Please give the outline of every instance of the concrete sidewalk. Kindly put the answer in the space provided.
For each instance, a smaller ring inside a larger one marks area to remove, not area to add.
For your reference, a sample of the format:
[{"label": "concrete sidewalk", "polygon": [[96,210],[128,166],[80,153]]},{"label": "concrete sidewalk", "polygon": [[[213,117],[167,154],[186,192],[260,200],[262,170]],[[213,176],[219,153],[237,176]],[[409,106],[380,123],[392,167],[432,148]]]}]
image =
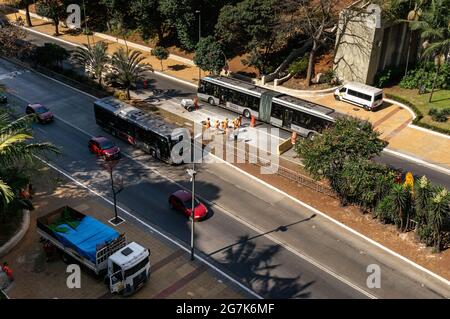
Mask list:
[{"label": "concrete sidewalk", "polygon": [[[413,116],[410,111],[397,105],[386,102],[381,109],[375,112],[367,112],[360,108],[344,102],[335,101],[331,94],[320,96],[307,96],[298,93],[299,97],[333,108],[340,112],[354,116],[372,122],[375,128],[381,132],[381,138],[389,142],[388,149],[404,154],[412,160],[417,159],[440,167],[450,173],[450,136],[445,135],[411,125]],[[163,61],[164,71],[160,69],[160,62],[148,52],[143,51],[145,62],[150,63],[155,70],[163,74],[194,85],[198,82],[198,69],[191,64],[185,63],[178,60],[170,59]],[[32,18],[33,25],[30,29],[52,37],[55,27],[50,23],[40,19]],[[84,34],[76,35],[67,34],[68,29],[61,27],[61,36],[56,37],[60,40],[79,45],[87,43],[87,38]],[[108,43],[108,50],[110,54],[120,47],[124,47],[119,41],[113,42],[97,36],[89,36],[90,41],[96,42],[101,41]],[[216,112],[203,111],[196,113],[202,116],[201,120],[197,118],[192,120],[199,122],[207,117],[222,119],[226,117]],[[24,15],[20,13],[14,13],[7,16],[11,21],[15,21],[19,16],[24,20]],[[291,152],[283,157],[290,162],[297,162]],[[184,114],[188,118],[195,117],[188,114]]]},{"label": "concrete sidewalk", "polygon": [[[67,275],[66,266],[59,257],[47,263],[36,229],[36,218],[64,205],[68,205],[105,223],[114,216],[111,207],[102,200],[52,170],[45,168],[46,172],[41,180],[34,183],[37,192],[34,202],[36,209],[32,215],[32,223],[24,239],[7,255],[3,259],[9,263],[14,272],[15,280],[5,291],[10,298],[17,299],[30,298],[35,299],[50,298],[105,299],[121,297],[111,295],[102,280],[97,280],[86,271],[82,270],[81,289],[69,289],[66,285]],[[191,262],[188,253],[163,239],[141,225],[136,224],[130,219],[115,228],[120,232],[126,234],[128,241],[135,241],[150,249],[151,275],[147,285],[129,298],[147,299],[151,298],[162,299],[168,298],[181,299],[251,298],[234,284],[199,261]],[[47,181],[62,180],[61,187]]]}]

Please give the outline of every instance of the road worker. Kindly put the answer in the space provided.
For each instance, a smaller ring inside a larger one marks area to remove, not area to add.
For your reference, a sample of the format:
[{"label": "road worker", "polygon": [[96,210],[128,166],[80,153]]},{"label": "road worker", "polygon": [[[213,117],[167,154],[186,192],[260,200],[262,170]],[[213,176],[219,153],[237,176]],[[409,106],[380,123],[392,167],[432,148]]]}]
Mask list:
[{"label": "road worker", "polygon": [[205,123],[205,128],[208,129],[212,126],[211,125],[210,118],[208,117]]},{"label": "road worker", "polygon": [[218,120],[216,120],[214,125],[214,129],[218,130],[220,126],[220,121]]},{"label": "road worker", "polygon": [[241,114],[238,119],[238,127],[241,127],[242,123],[243,116]]}]

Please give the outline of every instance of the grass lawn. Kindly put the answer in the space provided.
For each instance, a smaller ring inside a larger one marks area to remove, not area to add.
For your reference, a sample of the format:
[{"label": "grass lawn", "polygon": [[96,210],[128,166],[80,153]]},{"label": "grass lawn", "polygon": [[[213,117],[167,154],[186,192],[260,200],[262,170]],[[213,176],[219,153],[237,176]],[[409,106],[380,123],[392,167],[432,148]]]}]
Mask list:
[{"label": "grass lawn", "polygon": [[431,103],[428,102],[430,95],[430,93],[419,95],[417,89],[412,90],[410,89],[403,89],[397,86],[395,86],[388,88],[384,88],[384,92],[398,96],[409,101],[413,104],[422,112],[424,116],[421,122],[441,128],[450,129],[450,119],[445,122],[436,122],[432,120],[428,113],[431,108],[441,109],[446,108],[450,108],[450,90],[438,90],[433,93],[433,98]]}]

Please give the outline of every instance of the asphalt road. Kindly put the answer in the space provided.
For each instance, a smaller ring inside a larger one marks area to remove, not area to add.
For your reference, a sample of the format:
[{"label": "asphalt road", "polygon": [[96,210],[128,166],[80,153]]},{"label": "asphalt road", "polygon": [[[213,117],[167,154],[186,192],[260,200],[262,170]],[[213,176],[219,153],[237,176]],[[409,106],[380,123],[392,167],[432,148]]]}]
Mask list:
[{"label": "asphalt road", "polygon": [[[371,296],[383,298],[437,298],[450,296],[448,285],[417,269],[296,202],[291,200],[263,185],[247,178],[234,169],[222,164],[202,164],[199,168],[196,187],[198,196],[207,201],[211,213],[208,219],[196,225],[196,243],[200,251],[209,257],[223,269],[264,297],[283,298],[365,298]],[[31,72],[20,70],[14,65],[0,59],[0,77],[10,90],[11,108],[20,114],[27,102],[40,102],[50,107],[57,117],[54,123],[35,126],[36,139],[50,141],[61,148],[63,155],[49,159],[57,166],[91,188],[111,198],[108,176],[87,149],[89,135],[107,134],[99,129],[95,123],[92,106],[93,98]],[[132,213],[188,245],[190,241],[190,228],[188,220],[168,208],[167,196],[181,186],[190,187],[184,166],[170,166],[154,161],[145,154],[120,141],[116,141],[126,155],[117,167],[115,172],[123,177],[125,188],[118,198],[120,205]],[[379,265],[381,270],[381,288],[369,289],[366,284],[368,274],[367,267],[372,264]]]},{"label": "asphalt road", "polygon": [[[375,160],[382,163],[390,165],[395,168],[403,170],[405,172],[411,171],[416,175],[421,176],[425,175],[435,184],[443,186],[450,190],[450,176],[434,169],[415,162],[404,159],[388,153],[382,153],[382,156],[376,158]],[[163,91],[166,96],[180,99],[183,98],[190,98],[195,96],[196,91],[193,87],[160,75],[154,73],[149,75],[149,85],[156,90]],[[42,45],[46,42],[52,41],[52,39],[33,33],[28,33],[28,41],[36,45]],[[216,106],[212,106],[206,103],[204,106],[205,110],[217,113],[229,114],[231,119],[235,114],[222,109]],[[75,48],[68,44],[58,41],[58,44],[70,51],[71,51]],[[270,127],[264,123],[261,127],[265,126]],[[286,132],[286,137],[290,134]]]}]

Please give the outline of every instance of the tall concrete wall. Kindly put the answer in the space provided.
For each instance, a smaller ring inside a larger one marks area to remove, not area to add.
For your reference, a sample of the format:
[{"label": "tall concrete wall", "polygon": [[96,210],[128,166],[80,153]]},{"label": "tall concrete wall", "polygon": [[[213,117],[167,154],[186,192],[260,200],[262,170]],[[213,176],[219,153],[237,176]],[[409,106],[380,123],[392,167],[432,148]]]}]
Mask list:
[{"label": "tall concrete wall", "polygon": [[336,73],[339,78],[344,81],[355,81],[373,85],[377,73],[387,68],[396,68],[403,67],[406,63],[408,52],[410,48],[409,63],[414,63],[417,59],[420,41],[417,32],[411,32],[406,23],[393,23],[381,18],[379,27],[376,26],[376,15],[348,9],[341,11],[337,37],[336,41],[335,68]]}]

